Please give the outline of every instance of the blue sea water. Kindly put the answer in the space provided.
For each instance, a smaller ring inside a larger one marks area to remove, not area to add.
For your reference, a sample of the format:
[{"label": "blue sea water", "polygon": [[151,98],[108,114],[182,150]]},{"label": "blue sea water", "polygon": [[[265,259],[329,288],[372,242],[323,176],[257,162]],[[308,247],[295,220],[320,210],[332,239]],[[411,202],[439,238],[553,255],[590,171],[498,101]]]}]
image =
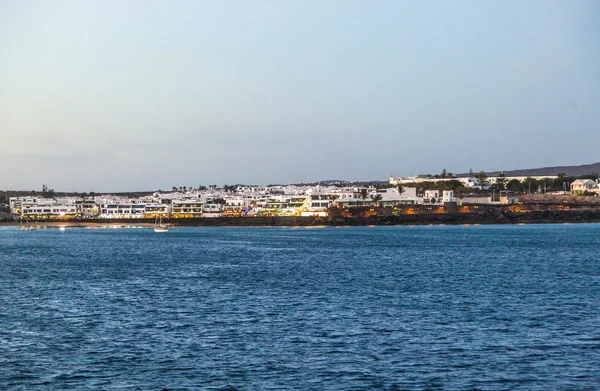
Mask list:
[{"label": "blue sea water", "polygon": [[529,225],[525,226],[463,226],[308,228],[176,228],[166,234],[156,234],[150,229],[49,229],[22,233],[18,228],[0,228],[0,390],[461,390],[600,390],[600,225]]}]

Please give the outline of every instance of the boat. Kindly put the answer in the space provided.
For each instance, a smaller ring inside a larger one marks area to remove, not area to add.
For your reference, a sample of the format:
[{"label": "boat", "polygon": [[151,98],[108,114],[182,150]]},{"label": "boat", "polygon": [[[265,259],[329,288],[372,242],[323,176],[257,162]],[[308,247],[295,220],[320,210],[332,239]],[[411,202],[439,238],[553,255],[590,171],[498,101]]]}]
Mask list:
[{"label": "boat", "polygon": [[160,216],[160,220],[158,216],[156,217],[154,228],[154,232],[160,233],[169,232],[169,227],[165,225],[162,224],[162,216]]}]

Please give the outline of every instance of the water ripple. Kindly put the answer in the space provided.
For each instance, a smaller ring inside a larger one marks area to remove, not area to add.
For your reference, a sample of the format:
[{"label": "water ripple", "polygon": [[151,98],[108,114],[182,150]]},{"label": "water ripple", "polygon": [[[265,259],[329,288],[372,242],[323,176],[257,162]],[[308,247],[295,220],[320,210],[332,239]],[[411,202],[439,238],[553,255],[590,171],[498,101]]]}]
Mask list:
[{"label": "water ripple", "polygon": [[183,228],[158,236],[150,230],[46,230],[31,232],[2,228],[0,236],[0,389],[38,390],[374,390],[598,390],[600,378],[600,270],[600,225],[427,227],[388,227],[308,230],[256,228]]}]

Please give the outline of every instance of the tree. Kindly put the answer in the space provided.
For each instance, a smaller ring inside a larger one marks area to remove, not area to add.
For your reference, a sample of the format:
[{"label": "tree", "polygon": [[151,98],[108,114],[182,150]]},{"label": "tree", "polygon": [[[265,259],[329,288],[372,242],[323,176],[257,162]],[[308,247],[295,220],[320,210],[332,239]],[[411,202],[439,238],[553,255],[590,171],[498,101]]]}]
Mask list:
[{"label": "tree", "polygon": [[375,207],[379,207],[379,203],[382,199],[383,198],[381,194],[377,194],[372,197],[372,198],[374,202],[375,206]]},{"label": "tree", "polygon": [[469,177],[474,177],[474,173],[471,167],[469,170]]},{"label": "tree", "polygon": [[453,179],[449,180],[442,183],[442,187],[441,190],[458,190],[464,187],[463,186],[463,185],[459,180]]},{"label": "tree", "polygon": [[173,191],[171,192],[177,192],[178,188],[174,186],[173,186],[171,190]]},{"label": "tree", "polygon": [[488,185],[488,183],[489,183],[487,179],[488,177],[486,173],[482,171],[474,177],[478,180],[478,187],[479,185],[481,189],[484,190],[484,187]]},{"label": "tree", "polygon": [[590,174],[589,174],[578,176],[577,179],[583,179],[598,180],[599,178],[598,174],[594,173]]},{"label": "tree", "polygon": [[368,197],[368,190],[365,188],[361,188],[359,191],[359,195],[361,199],[362,197],[363,202],[363,206],[365,206],[366,202],[366,200]]},{"label": "tree", "polygon": [[498,191],[502,191],[506,189],[506,185],[507,181],[506,179],[506,175],[502,172],[497,176],[496,181],[494,185],[494,190]]},{"label": "tree", "polygon": [[531,189],[536,187],[537,181],[536,179],[528,176],[525,180],[525,184],[527,185],[528,192],[531,193]]},{"label": "tree", "polygon": [[54,198],[55,194],[55,193],[54,189],[49,189],[47,185],[45,184],[43,184],[42,189],[42,196],[45,197],[50,198]]},{"label": "tree", "polygon": [[444,168],[441,173],[440,176],[440,178],[444,178],[448,177],[448,174],[445,168]]},{"label": "tree", "polygon": [[506,188],[513,192],[519,192],[521,189],[521,182],[517,179],[512,179],[506,184]]},{"label": "tree", "polygon": [[396,188],[398,191],[398,202],[400,202],[400,200],[402,197],[402,193],[404,193],[404,189],[405,190],[401,183],[397,183],[399,184],[396,184]]},{"label": "tree", "polygon": [[559,173],[556,179],[552,181],[551,182],[549,186],[552,190],[557,191],[566,191],[570,188],[570,184],[576,179],[564,173]]}]

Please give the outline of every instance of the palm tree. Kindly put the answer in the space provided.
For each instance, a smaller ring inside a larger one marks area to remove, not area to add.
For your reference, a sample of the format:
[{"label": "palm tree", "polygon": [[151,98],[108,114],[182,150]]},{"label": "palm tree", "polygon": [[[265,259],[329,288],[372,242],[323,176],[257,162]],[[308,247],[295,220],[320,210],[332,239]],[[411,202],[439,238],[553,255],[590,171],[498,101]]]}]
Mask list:
[{"label": "palm tree", "polygon": [[505,190],[507,181],[506,178],[506,176],[503,171],[502,173],[501,173],[497,176],[495,186],[496,184],[495,188],[500,191]]},{"label": "palm tree", "polygon": [[402,184],[398,183],[396,186],[396,187],[398,191],[399,198],[398,202],[400,203],[400,199],[403,192],[405,192],[405,188],[404,187]]},{"label": "palm tree", "polygon": [[486,172],[481,171],[480,173],[476,175],[476,179],[478,180],[478,187],[479,185],[481,189],[484,190],[484,187],[488,185],[489,182],[487,180],[488,176],[484,173]]},{"label": "palm tree", "polygon": [[381,194],[377,194],[372,197],[372,198],[374,202],[375,206],[375,207],[379,207],[379,203],[382,199],[383,198]]},{"label": "palm tree", "polygon": [[359,190],[359,195],[361,199],[362,197],[363,202],[363,206],[365,206],[365,202],[368,197],[368,190],[365,188],[363,188]]}]

